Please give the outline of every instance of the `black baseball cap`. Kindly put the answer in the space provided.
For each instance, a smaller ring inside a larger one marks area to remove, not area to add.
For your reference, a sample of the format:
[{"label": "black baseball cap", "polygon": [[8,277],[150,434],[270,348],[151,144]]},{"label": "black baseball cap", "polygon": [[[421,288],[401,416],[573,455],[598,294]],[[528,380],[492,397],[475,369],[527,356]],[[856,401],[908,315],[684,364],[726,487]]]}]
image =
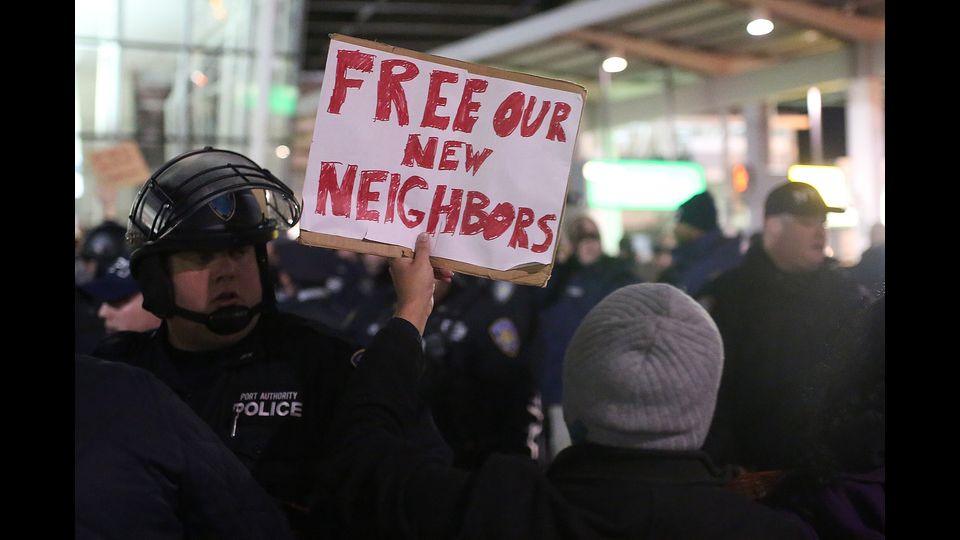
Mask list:
[{"label": "black baseball cap", "polygon": [[767,197],[764,210],[765,216],[787,213],[802,216],[815,216],[824,214],[828,212],[843,213],[845,209],[827,206],[820,194],[812,185],[802,182],[796,182],[788,181],[771,191]]},{"label": "black baseball cap", "polygon": [[123,255],[113,260],[106,269],[90,282],[80,286],[83,291],[96,300],[102,302],[114,302],[128,298],[139,292],[140,288],[137,282],[131,274],[129,259]]}]

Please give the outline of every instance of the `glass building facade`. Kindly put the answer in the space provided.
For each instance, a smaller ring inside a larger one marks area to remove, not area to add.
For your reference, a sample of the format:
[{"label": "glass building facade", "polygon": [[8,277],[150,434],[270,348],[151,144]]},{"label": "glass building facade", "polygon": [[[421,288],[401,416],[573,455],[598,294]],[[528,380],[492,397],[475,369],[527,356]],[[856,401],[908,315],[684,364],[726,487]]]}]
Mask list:
[{"label": "glass building facade", "polygon": [[130,140],[139,146],[150,171],[179,153],[209,145],[245,153],[286,181],[289,164],[282,146],[291,146],[291,130],[298,99],[297,83],[303,13],[303,0],[75,0],[75,208],[77,223],[85,229],[109,217],[123,223],[138,186],[128,185],[115,189],[99,184],[89,154]]}]

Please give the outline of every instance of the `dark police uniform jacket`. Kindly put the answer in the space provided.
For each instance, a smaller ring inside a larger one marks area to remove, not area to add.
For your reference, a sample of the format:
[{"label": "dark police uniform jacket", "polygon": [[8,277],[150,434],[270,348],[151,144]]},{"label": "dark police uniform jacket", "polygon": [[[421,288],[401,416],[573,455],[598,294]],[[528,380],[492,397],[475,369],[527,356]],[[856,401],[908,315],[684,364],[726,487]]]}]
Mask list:
[{"label": "dark police uniform jacket", "polygon": [[[532,358],[526,348],[533,335],[537,318],[533,288],[456,273],[449,292],[435,307],[425,326],[423,338],[423,349],[428,362],[427,372],[420,386],[421,394],[429,405],[440,433],[453,452],[454,465],[466,468],[476,468],[493,452],[522,455],[536,459],[539,453],[538,438],[542,430],[542,420]],[[375,336],[392,318],[392,301],[378,303],[374,302],[359,307],[350,330],[364,344],[371,342]]]},{"label": "dark police uniform jacket", "polygon": [[493,452],[516,454],[537,459],[539,450],[537,439],[543,428],[533,362],[526,347],[532,339],[536,321],[536,307],[531,288],[505,282],[458,275],[447,297],[435,307],[424,329],[423,340],[428,366],[421,388],[442,435],[454,452],[454,465],[471,469],[478,467]]},{"label": "dark police uniform jacket", "polygon": [[167,384],[205,420],[250,471],[261,486],[280,503],[287,514],[295,531],[308,531],[337,536],[326,497],[317,490],[317,464],[326,446],[325,435],[335,404],[352,368],[351,359],[359,348],[319,324],[291,314],[263,312],[254,330],[237,344],[214,352],[188,353],[172,349],[168,343],[165,323],[157,330],[144,333],[121,332],[107,338],[94,353],[99,357],[126,362],[150,371]]}]

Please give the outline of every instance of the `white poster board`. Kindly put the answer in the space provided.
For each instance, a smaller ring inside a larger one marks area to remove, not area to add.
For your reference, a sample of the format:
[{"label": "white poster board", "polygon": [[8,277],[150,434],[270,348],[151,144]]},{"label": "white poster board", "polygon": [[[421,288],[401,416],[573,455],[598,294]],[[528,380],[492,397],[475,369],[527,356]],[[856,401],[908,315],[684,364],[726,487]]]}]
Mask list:
[{"label": "white poster board", "polygon": [[586,91],[574,84],[452,60],[335,34],[331,40],[303,189],[303,213],[300,224],[302,243],[391,256],[409,253],[420,231],[434,233],[434,265],[465,273],[544,286],[552,269],[572,158]]}]

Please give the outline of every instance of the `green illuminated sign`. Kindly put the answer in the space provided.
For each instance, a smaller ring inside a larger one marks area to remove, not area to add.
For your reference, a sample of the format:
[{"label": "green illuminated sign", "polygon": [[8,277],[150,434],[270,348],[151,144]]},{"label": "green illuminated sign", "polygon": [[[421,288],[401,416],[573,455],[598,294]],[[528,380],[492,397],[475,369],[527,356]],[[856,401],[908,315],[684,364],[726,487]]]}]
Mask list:
[{"label": "green illuminated sign", "polygon": [[694,195],[706,190],[706,180],[704,167],[698,163],[681,161],[633,160],[590,160],[583,165],[583,175],[586,181],[586,193],[588,205],[595,208],[642,210],[675,210],[681,204]]},{"label": "green illuminated sign", "polygon": [[[276,85],[271,87],[268,99],[268,107],[271,113],[282,116],[292,116],[296,113],[298,93],[297,87],[290,85]],[[247,108],[252,109],[256,107],[258,96],[258,91],[257,87],[253,86],[249,88],[244,97],[244,103]]]},{"label": "green illuminated sign", "polygon": [[298,93],[298,89],[294,86],[290,85],[279,85],[271,87],[269,98],[269,109],[274,113],[283,116],[292,116],[296,113]]}]

